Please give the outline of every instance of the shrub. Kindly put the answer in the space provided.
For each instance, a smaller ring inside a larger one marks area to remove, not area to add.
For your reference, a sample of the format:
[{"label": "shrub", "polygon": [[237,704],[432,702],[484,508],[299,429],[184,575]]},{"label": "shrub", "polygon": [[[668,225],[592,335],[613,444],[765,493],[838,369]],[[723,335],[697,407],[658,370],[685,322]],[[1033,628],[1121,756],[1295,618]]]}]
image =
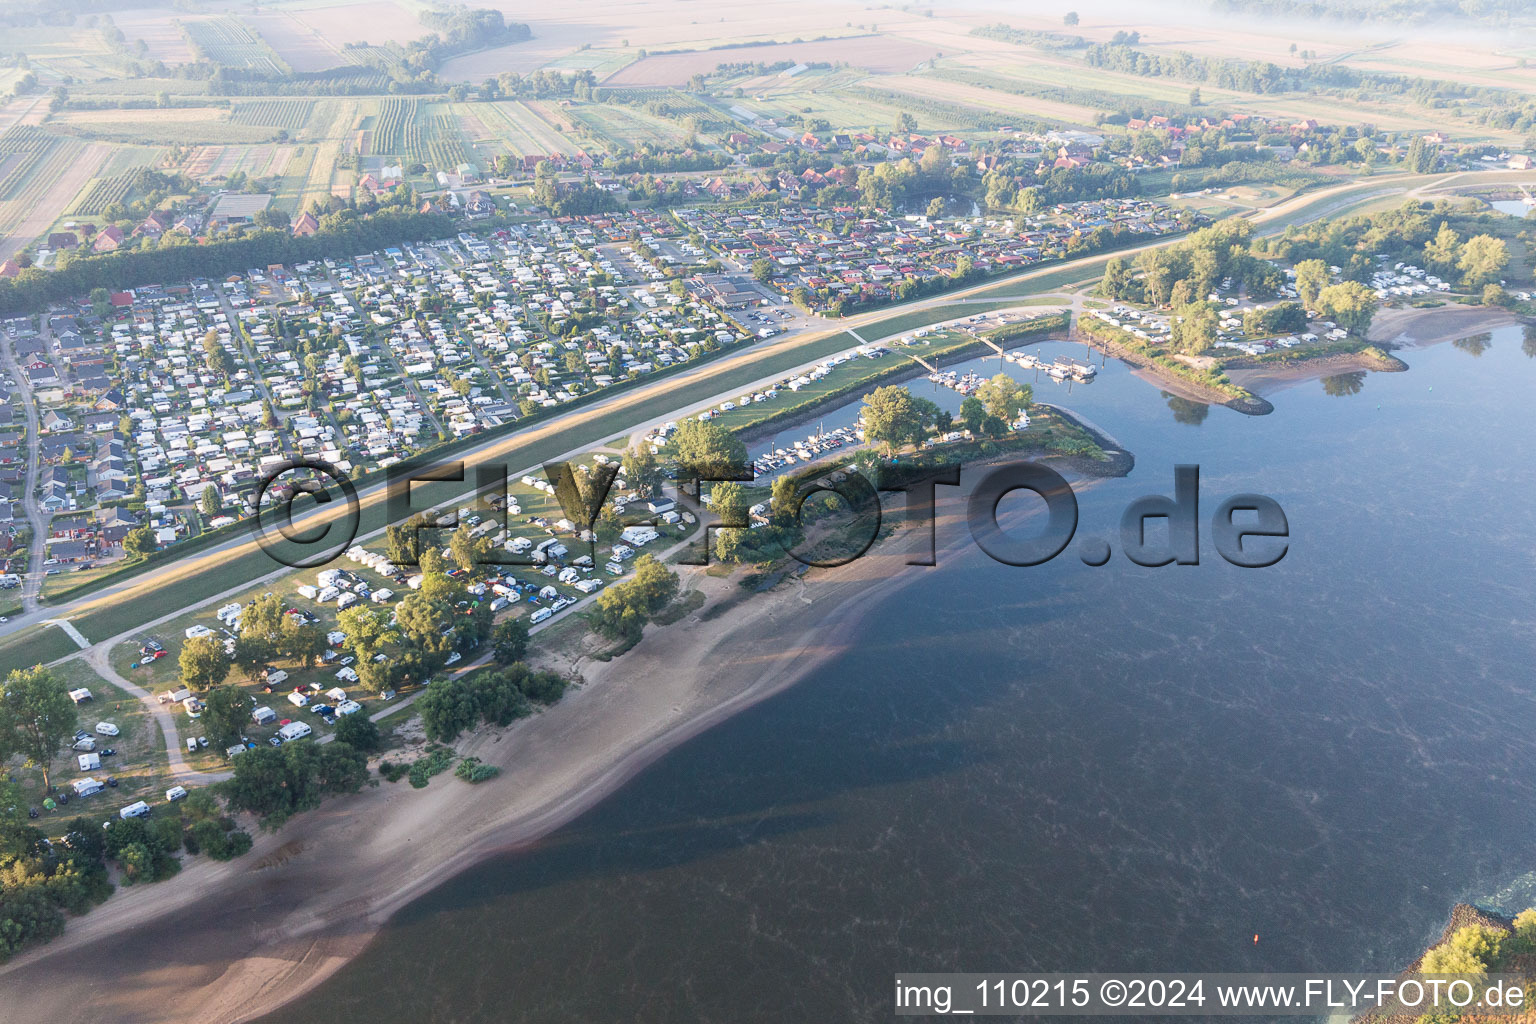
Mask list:
[{"label": "shrub", "polygon": [[426,788],[431,777],[446,770],[453,761],[453,752],[444,746],[431,751],[423,757],[418,759],[410,766],[408,774],[410,783],[413,788]]},{"label": "shrub", "polygon": [[470,757],[461,761],[455,770],[456,777],[471,783],[477,783],[494,777],[501,772],[498,766],[484,764],[477,758]]}]

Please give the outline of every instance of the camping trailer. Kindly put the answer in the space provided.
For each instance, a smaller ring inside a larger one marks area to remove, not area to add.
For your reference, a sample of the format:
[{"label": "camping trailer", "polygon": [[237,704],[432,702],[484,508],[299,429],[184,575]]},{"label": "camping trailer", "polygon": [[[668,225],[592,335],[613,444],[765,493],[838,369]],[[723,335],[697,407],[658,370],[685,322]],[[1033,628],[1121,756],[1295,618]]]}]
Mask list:
[{"label": "camping trailer", "polygon": [[278,730],[278,734],[285,743],[310,736],[312,731],[308,724],[301,722],[291,722]]}]

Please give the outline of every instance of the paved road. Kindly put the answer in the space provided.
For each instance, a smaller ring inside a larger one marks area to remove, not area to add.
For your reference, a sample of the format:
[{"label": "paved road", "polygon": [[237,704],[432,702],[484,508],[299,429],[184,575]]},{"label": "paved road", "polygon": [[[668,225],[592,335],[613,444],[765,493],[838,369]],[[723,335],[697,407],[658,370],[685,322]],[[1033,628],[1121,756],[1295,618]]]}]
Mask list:
[{"label": "paved road", "polygon": [[7,336],[0,340],[0,360],[14,381],[23,401],[26,425],[26,470],[21,501],[31,532],[27,573],[21,585],[21,598],[23,613],[37,613],[44,570],[42,564],[47,534],[48,521],[38,503],[37,494],[41,470],[40,445],[40,420],[29,379],[19,365],[11,339]]}]

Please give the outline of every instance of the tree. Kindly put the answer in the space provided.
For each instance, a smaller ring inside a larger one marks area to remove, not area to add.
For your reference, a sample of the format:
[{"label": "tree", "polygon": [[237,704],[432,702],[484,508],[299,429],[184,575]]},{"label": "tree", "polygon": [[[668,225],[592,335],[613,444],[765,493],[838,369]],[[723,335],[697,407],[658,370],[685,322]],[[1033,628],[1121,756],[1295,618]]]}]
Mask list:
[{"label": "tree", "polygon": [[227,377],[235,371],[235,364],[233,358],[225,347],[221,344],[217,332],[211,329],[205,336],[203,342],[207,366],[210,372],[223,377]]},{"label": "tree", "polygon": [[943,197],[935,196],[928,204],[926,210],[926,216],[930,219],[937,219],[943,216],[945,205]]},{"label": "tree", "polygon": [[1079,25],[1079,14],[1075,11],[1068,11],[1063,17],[1063,24],[1069,27]]},{"label": "tree", "polygon": [[496,624],[492,631],[493,657],[498,664],[507,665],[520,661],[525,657],[529,643],[529,631],[527,621],[521,618],[510,618],[500,623]]},{"label": "tree", "polygon": [[636,559],[633,574],[629,579],[611,586],[599,592],[593,619],[598,628],[612,636],[637,638],[646,620],[671,602],[678,589],[678,576],[648,553]]},{"label": "tree", "polygon": [[472,572],[484,560],[485,546],[481,540],[472,536],[468,525],[461,525],[453,534],[450,540],[449,550],[455,563],[466,572]]},{"label": "tree", "polygon": [[122,543],[125,554],[132,558],[144,558],[156,550],[157,544],[153,530],[146,524],[130,530],[124,537]]},{"label": "tree", "polygon": [[1188,104],[1191,106],[1198,106],[1202,104],[1201,91],[1197,85],[1190,90],[1188,97]]},{"label": "tree", "polygon": [[514,663],[499,671],[478,673],[469,681],[469,689],[478,714],[484,720],[503,727],[531,713],[530,703],[522,689],[531,673],[523,663]]},{"label": "tree", "polygon": [[435,680],[415,702],[427,738],[439,742],[450,742],[458,737],[460,733],[474,726],[478,716],[478,711],[474,697],[466,680],[462,677]]},{"label": "tree", "polygon": [[1170,342],[1176,350],[1185,354],[1196,355],[1204,352],[1214,344],[1218,336],[1219,318],[1212,304],[1201,302],[1185,306],[1173,324]]},{"label": "tree", "polygon": [[723,479],[745,472],[749,467],[746,447],[738,437],[722,426],[711,422],[688,419],[683,422],[673,436],[672,445],[681,475],[692,474],[704,479]]},{"label": "tree", "polygon": [[250,695],[234,687],[216,686],[207,692],[204,697],[203,721],[206,731],[217,747],[226,748],[238,740],[253,706],[253,701]]},{"label": "tree", "polygon": [[975,395],[983,404],[989,414],[997,417],[1007,423],[1013,423],[1022,411],[1030,405],[1032,400],[1032,387],[1018,382],[1004,373],[999,373],[978,387]]},{"label": "tree", "polygon": [[1295,286],[1302,303],[1309,310],[1317,308],[1318,297],[1323,289],[1328,286],[1330,278],[1327,264],[1318,258],[1299,262],[1295,266]]},{"label": "tree", "polygon": [[1504,937],[1504,933],[1484,925],[1472,924],[1458,929],[1446,942],[1430,950],[1423,959],[1419,971],[1424,974],[1456,974],[1482,976],[1497,957]]},{"label": "tree", "polygon": [[775,523],[782,526],[787,525],[794,521],[797,509],[797,489],[793,475],[785,472],[774,479],[771,486],[770,509]]},{"label": "tree", "polygon": [[766,283],[773,279],[774,267],[772,262],[766,258],[759,258],[751,264],[751,273],[755,280]]},{"label": "tree", "polygon": [[866,439],[880,446],[888,456],[905,445],[919,443],[937,416],[937,406],[926,400],[913,397],[907,388],[899,385],[890,385],[876,389],[864,398],[863,420]]},{"label": "tree", "polygon": [[1437,146],[1429,144],[1422,135],[1418,135],[1411,141],[1404,160],[1407,169],[1413,173],[1424,174],[1431,173],[1437,166],[1440,154]]},{"label": "tree", "polygon": [[387,559],[397,566],[415,564],[418,558],[415,541],[416,528],[422,524],[419,519],[408,522],[388,525],[385,534],[385,554]]},{"label": "tree", "polygon": [[714,483],[710,492],[710,508],[723,522],[732,523],[745,522],[748,508],[745,493],[739,484],[728,481]]},{"label": "tree", "polygon": [[1490,235],[1476,235],[1467,240],[1457,265],[1463,274],[1464,284],[1468,289],[1474,289],[1496,280],[1509,262],[1509,254],[1505,241]]},{"label": "tree", "polygon": [[305,623],[296,616],[283,615],[282,620],[278,648],[283,655],[298,662],[305,668],[311,667],[324,653],[327,647],[324,629],[317,623]]},{"label": "tree", "polygon": [[1424,259],[1429,268],[1439,273],[1450,273],[1455,269],[1459,261],[1461,248],[1460,237],[1446,222],[1442,221],[1435,237],[1424,245]]},{"label": "tree", "polygon": [[385,642],[396,637],[389,620],[389,612],[380,606],[358,604],[341,611],[337,618],[337,629],[346,634],[345,645],[360,662],[371,660],[380,650]]},{"label": "tree", "polygon": [[1482,301],[1485,306],[1502,306],[1508,304],[1509,296],[1505,289],[1498,283],[1490,282],[1484,286],[1482,294]]},{"label": "tree", "polygon": [[233,776],[227,783],[226,795],[231,809],[248,811],[262,817],[264,826],[275,826],[293,814],[317,806],[324,794],[354,792],[367,781],[366,755],[343,741],[322,745],[300,742],[287,743],[280,747],[258,746],[233,761]]},{"label": "tree", "polygon": [[359,751],[370,752],[376,751],[381,746],[382,740],[378,725],[370,717],[360,713],[340,717],[334,733],[337,742],[348,744]]},{"label": "tree", "polygon": [[965,398],[960,405],[959,418],[961,423],[974,434],[979,432],[982,423],[987,415],[985,407],[978,397],[972,395]]},{"label": "tree", "polygon": [[222,510],[222,502],[216,485],[210,483],[203,491],[200,502],[202,513],[211,518],[217,515]]},{"label": "tree", "polygon": [[442,667],[453,650],[452,631],[449,625],[455,606],[447,600],[437,600],[419,590],[404,597],[396,610],[396,623],[409,647],[420,655],[428,675]]},{"label": "tree", "polygon": [[902,111],[897,117],[895,125],[895,130],[897,134],[910,134],[916,131],[917,127],[917,123],[916,119],[910,112]]},{"label": "tree", "polygon": [[662,474],[657,458],[646,445],[638,444],[626,450],[622,460],[623,473],[628,485],[642,497],[653,497],[660,493]]},{"label": "tree", "polygon": [[32,668],[11,670],[0,697],[0,762],[20,753],[29,765],[40,769],[45,790],[51,790],[51,765],[60,747],[74,734],[78,719],[77,707],[67,693],[67,684],[55,677],[50,669],[38,664]]},{"label": "tree", "polygon": [[1341,328],[1358,336],[1364,336],[1374,316],[1377,304],[1375,293],[1367,286],[1355,281],[1346,281],[1323,290],[1318,297],[1318,307],[1324,314],[1338,323]]},{"label": "tree", "polygon": [[230,663],[222,642],[212,636],[189,638],[183,645],[178,660],[181,678],[184,685],[199,692],[207,690],[221,683],[228,674]]},{"label": "tree", "polygon": [[1130,261],[1122,256],[1111,257],[1107,263],[1101,287],[1102,295],[1111,300],[1139,298],[1139,293]]}]

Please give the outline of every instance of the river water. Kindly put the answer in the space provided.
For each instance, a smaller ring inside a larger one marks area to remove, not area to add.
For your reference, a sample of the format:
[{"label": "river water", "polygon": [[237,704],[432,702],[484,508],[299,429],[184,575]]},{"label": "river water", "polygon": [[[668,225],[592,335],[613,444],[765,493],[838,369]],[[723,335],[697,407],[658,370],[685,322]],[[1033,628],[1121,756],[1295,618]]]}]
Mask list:
[{"label": "river water", "polygon": [[926,570],[866,618],[857,649],[787,691],[680,747],[581,818],[532,848],[476,867],[404,909],[360,958],[271,1022],[887,1021],[894,973],[930,970],[1397,970],[1437,934],[1456,899],[1489,900],[1511,911],[1532,901],[1536,848],[1536,583],[1530,525],[1536,518],[1535,346],[1513,327],[1482,341],[1403,353],[1411,371],[1302,383],[1274,394],[1275,414],[1254,418],[1169,398],[1113,361],[1091,386],[1037,388],[1037,395],[1081,411],[1137,455],[1135,472],[1082,493],[1080,534],[1116,539],[1120,510],[1144,493],[1171,493],[1175,463],[1201,465],[1203,517],[1234,491],[1267,493],[1286,509],[1292,536],[1288,556],[1269,570],[1239,570],[1221,561],[1205,538],[1200,566],[1141,568],[1120,557],[1091,569],[1070,553],[1036,569],[1002,567],[971,547]]}]

